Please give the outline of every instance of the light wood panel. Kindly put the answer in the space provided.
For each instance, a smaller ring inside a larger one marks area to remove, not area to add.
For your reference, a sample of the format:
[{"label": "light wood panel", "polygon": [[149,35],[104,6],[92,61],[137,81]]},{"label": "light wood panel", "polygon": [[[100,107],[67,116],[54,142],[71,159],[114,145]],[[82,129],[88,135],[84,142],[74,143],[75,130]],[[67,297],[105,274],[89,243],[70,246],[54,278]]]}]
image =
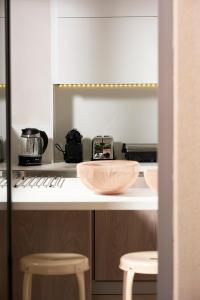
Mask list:
[{"label": "light wood panel", "polygon": [[[41,211],[13,211],[13,261],[14,267],[13,271],[14,283],[14,300],[21,300],[22,292],[22,274],[19,270],[19,259],[25,255],[38,252],[72,252],[84,254],[91,259],[91,213],[86,211],[84,212],[76,211]],[[78,290],[75,276],[33,276],[33,289],[32,300],[53,300],[57,299],[62,300],[73,300],[78,299]],[[87,296],[90,300],[90,276],[87,272],[86,280],[87,284]]]},{"label": "light wood panel", "polygon": [[8,289],[7,282],[7,267],[8,269],[7,262],[7,212],[5,211],[0,211],[0,299],[4,299],[6,300],[8,296],[7,293],[7,287]]},{"label": "light wood panel", "polygon": [[[128,252],[156,250],[156,235],[157,213],[152,211],[100,211],[95,213],[95,280],[109,281],[122,280],[123,272],[118,268],[121,255],[128,253]],[[135,279],[146,280],[152,280],[156,278],[153,276],[138,275]]]},{"label": "light wood panel", "polygon": [[[94,295],[92,299],[93,300],[122,300],[122,295]],[[134,300],[157,300],[156,295],[134,295]]]}]

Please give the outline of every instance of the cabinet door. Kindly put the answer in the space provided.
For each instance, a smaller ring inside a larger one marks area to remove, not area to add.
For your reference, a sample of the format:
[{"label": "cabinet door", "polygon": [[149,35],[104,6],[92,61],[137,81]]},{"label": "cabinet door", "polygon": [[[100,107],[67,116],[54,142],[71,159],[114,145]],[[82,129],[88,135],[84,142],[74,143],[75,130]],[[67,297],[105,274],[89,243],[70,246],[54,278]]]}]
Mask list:
[{"label": "cabinet door", "polygon": [[[123,272],[119,268],[119,261],[121,256],[130,252],[156,250],[156,225],[157,213],[153,211],[102,211],[98,212],[95,212],[95,280],[106,281],[122,280]],[[142,276],[136,276],[136,279],[153,279],[156,277],[140,275]]]},{"label": "cabinet door", "polygon": [[5,20],[4,17],[0,17],[0,84],[5,84],[5,22],[4,24]]},{"label": "cabinet door", "polygon": [[[20,258],[31,253],[44,252],[72,252],[84,254],[91,259],[91,216],[90,212],[70,211],[13,211],[13,277],[14,283],[13,290],[14,300],[22,300],[22,274],[19,269],[19,264]],[[32,300],[53,300],[57,299],[62,300],[74,300],[78,299],[78,292],[77,283],[74,275],[69,276],[33,276],[33,283]],[[90,300],[90,273],[87,271],[86,278],[87,296]]]},{"label": "cabinet door", "polygon": [[122,16],[158,16],[158,1],[156,0],[96,0],[54,0],[54,9],[56,10],[55,15],[57,17],[91,17]]},{"label": "cabinet door", "polygon": [[158,43],[157,38],[157,17],[130,17],[125,18],[60,18],[56,19],[54,40],[53,71],[53,83],[146,83],[157,82],[157,65],[158,54],[157,47]]}]

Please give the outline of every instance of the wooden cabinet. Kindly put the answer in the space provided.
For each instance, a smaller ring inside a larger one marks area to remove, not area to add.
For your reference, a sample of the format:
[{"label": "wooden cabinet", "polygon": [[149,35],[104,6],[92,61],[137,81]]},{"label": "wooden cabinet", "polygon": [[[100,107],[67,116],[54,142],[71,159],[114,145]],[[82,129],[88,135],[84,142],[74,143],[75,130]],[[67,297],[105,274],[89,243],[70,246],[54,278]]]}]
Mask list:
[{"label": "wooden cabinet", "polygon": [[[118,268],[120,256],[129,252],[139,251],[156,250],[156,233],[157,213],[152,211],[100,211],[95,213],[95,272],[94,276],[96,281],[113,281],[122,280],[123,272]],[[136,280],[152,280],[156,277],[140,275],[136,276]]]},{"label": "wooden cabinet", "polygon": [[56,19],[56,33],[54,39],[54,55],[53,64],[54,68],[53,83],[140,83],[157,82],[157,61],[158,57],[157,44],[157,18],[147,17],[142,17],[138,18],[132,17],[117,18],[60,18]]},{"label": "wooden cabinet", "polygon": [[[94,296],[93,296],[92,300],[122,300],[122,295],[96,295]],[[134,298],[134,300],[156,300],[156,295],[135,295]]]},{"label": "wooden cabinet", "polygon": [[[25,255],[38,252],[70,252],[81,253],[89,257],[91,262],[91,213],[87,211],[13,211],[13,264],[14,284],[13,288],[14,300],[21,300],[22,294],[22,274],[19,270],[19,259]],[[78,289],[77,289],[75,276],[34,276],[33,281],[33,293],[32,300],[53,300],[57,299],[62,300],[73,300],[78,299]],[[90,300],[90,272],[88,272],[86,276],[87,296]]]},{"label": "wooden cabinet", "polygon": [[[92,268],[86,275],[86,280],[87,300],[91,299],[92,290],[93,292],[92,300],[113,300],[112,295],[116,295],[116,300],[121,299],[122,287],[122,271],[118,268],[120,256],[129,252],[135,251],[156,250],[156,229],[157,217],[156,212],[150,211],[98,211],[94,212],[86,211],[13,211],[13,284],[14,300],[21,300],[23,275],[19,269],[19,264],[20,258],[31,253],[44,252],[70,252],[81,253],[89,257],[90,263]],[[78,290],[75,276],[34,276],[33,281],[33,289],[32,300],[52,300],[56,299],[63,300],[78,300]],[[135,299],[140,300],[156,300],[154,293],[156,292],[155,281],[155,277],[141,275],[136,277],[135,288]],[[3,281],[1,281],[0,294],[4,300],[6,293],[6,273],[4,273]],[[0,247],[0,257],[6,269],[6,248]],[[5,227],[6,219],[5,211],[0,213],[0,222],[1,228]],[[5,242],[6,235],[1,235],[0,239],[1,245]],[[93,278],[93,287],[91,288],[92,282]]]},{"label": "wooden cabinet", "polygon": [[7,272],[8,268],[7,259],[8,255],[7,250],[7,214],[6,210],[1,210],[0,213],[0,270],[1,274],[0,281],[0,299],[8,299],[7,288],[8,290],[8,274]]}]

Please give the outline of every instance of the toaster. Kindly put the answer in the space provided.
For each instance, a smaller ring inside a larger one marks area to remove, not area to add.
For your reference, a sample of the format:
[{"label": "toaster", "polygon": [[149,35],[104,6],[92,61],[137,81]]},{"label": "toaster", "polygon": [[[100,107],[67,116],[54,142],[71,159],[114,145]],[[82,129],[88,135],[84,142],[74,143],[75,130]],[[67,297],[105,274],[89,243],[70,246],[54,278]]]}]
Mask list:
[{"label": "toaster", "polygon": [[153,162],[157,162],[157,144],[126,144],[124,143],[122,147],[122,153],[124,153],[127,160],[134,160],[140,162],[149,162],[147,163]]},{"label": "toaster", "polygon": [[114,151],[113,140],[112,136],[108,136],[106,135],[104,136],[97,136],[93,138],[92,143],[92,160],[113,160],[114,158]]}]

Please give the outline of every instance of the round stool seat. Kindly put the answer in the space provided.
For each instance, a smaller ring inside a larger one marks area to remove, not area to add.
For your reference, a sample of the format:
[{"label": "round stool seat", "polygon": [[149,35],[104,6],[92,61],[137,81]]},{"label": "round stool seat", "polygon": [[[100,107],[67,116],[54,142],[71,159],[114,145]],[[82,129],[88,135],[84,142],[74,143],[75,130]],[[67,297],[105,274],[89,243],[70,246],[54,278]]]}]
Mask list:
[{"label": "round stool seat", "polygon": [[87,257],[80,254],[68,253],[37,253],[39,254],[34,254],[23,257],[20,262],[21,271],[40,275],[58,275],[73,274],[89,270],[89,262]]},{"label": "round stool seat", "polygon": [[131,271],[135,273],[148,274],[157,274],[158,272],[158,255],[157,251],[147,251],[143,252],[138,252],[130,253],[123,255],[120,259],[120,263],[119,268],[123,270],[124,271]]}]

